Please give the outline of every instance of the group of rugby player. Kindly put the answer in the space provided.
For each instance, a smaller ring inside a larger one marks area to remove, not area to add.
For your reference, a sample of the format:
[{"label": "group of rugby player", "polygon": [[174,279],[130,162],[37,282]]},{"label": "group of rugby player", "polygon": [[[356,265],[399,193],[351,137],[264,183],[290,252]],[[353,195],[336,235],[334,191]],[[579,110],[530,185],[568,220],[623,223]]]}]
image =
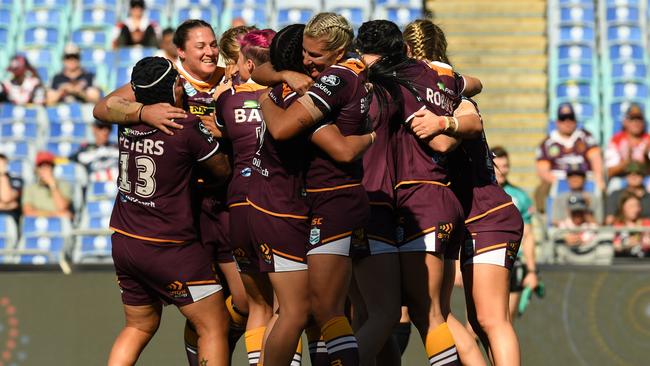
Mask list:
[{"label": "group of rugby player", "polygon": [[[113,345],[108,365],[133,365],[159,325],[162,303],[174,303],[187,318],[186,341],[190,365],[227,365],[236,339],[244,332],[249,365],[300,365],[301,335],[306,330],[312,365],[399,365],[401,356],[391,334],[400,319],[403,305],[422,338],[431,365],[485,365],[473,335],[450,314],[450,298],[459,257],[467,304],[468,320],[496,365],[519,365],[519,345],[508,316],[509,274],[521,240],[523,222],[510,197],[498,186],[477,105],[468,97],[481,91],[480,81],[454,73],[446,55],[446,41],[441,29],[426,19],[408,24],[403,34],[395,23],[380,19],[362,24],[355,39],[353,29],[343,16],[320,12],[306,24],[293,24],[277,32],[240,26],[226,31],[219,44],[209,23],[191,19],[178,26],[174,38],[180,58],[176,65],[163,58],[143,58],[133,69],[131,82],[110,94],[94,107],[96,119],[119,124],[120,164],[119,191],[111,221],[114,260],[127,323]],[[231,296],[225,296],[222,285],[228,288]]]}]

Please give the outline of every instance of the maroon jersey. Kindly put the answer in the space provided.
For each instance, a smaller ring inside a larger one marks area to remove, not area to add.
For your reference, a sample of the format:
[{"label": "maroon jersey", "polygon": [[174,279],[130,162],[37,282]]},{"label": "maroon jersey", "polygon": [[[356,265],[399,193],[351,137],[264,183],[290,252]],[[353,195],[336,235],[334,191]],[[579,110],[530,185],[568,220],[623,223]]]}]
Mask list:
[{"label": "maroon jersey", "polygon": [[[262,121],[260,136],[257,147],[252,160],[252,173],[248,195],[248,200],[255,209],[271,214],[287,217],[307,218],[309,208],[305,199],[304,178],[309,160],[309,155],[305,153],[310,145],[309,138],[311,131],[306,132],[286,141],[276,141],[266,129],[266,125]],[[280,84],[273,88],[269,93],[270,98],[279,106],[286,109],[296,98],[297,94],[290,89],[286,84]]]},{"label": "maroon jersey", "polygon": [[233,175],[228,190],[228,205],[245,201],[248,190],[248,186],[252,172],[252,160],[256,150],[258,138],[261,130],[262,117],[257,100],[267,87],[252,83],[245,83],[234,87],[220,95],[216,104],[217,123],[226,131],[227,137],[232,145],[233,153]]},{"label": "maroon jersey", "polygon": [[[364,134],[369,132],[368,119],[368,112],[371,95],[366,87],[366,73],[364,64],[359,59],[348,59],[343,62],[332,66],[321,73],[315,83],[307,93],[324,115],[323,123],[334,123],[339,129],[343,136]],[[360,184],[363,173],[362,162],[358,161],[348,164],[337,163],[320,149],[315,149],[315,154],[307,173],[306,184],[309,189],[327,189],[354,184]]]},{"label": "maroon jersey", "polygon": [[452,181],[452,188],[461,202],[466,220],[471,221],[478,219],[484,214],[506,206],[512,203],[512,199],[497,183],[490,149],[484,131],[479,138],[471,139],[464,139],[460,146],[450,154],[450,166]]},{"label": "maroon jersey", "polygon": [[387,204],[393,205],[394,199],[395,161],[389,141],[390,133],[390,121],[397,111],[395,103],[389,96],[386,102],[388,108],[380,111],[379,103],[375,92],[372,102],[370,106],[369,116],[372,122],[376,137],[375,141],[365,153],[363,157],[363,185],[367,192],[371,204]]},{"label": "maroon jersey", "polygon": [[460,102],[460,93],[463,87],[461,79],[456,76],[448,65],[439,63],[416,62],[409,66],[402,72],[405,78],[412,81],[412,85],[417,95],[403,85],[401,89],[404,101],[401,118],[403,122],[403,126],[397,130],[392,141],[395,145],[395,149],[397,165],[397,185],[436,181],[447,185],[449,179],[447,157],[443,154],[435,152],[413,134],[408,124],[413,118],[416,112],[425,108],[437,115],[452,115]]},{"label": "maroon jersey", "polygon": [[111,218],[111,228],[119,233],[141,239],[158,242],[183,242],[196,239],[195,221],[191,204],[192,173],[197,163],[207,159],[217,152],[219,145],[195,115],[176,122],[184,127],[171,136],[141,124],[131,128],[119,128],[120,171],[118,182],[119,191]]},{"label": "maroon jersey", "polygon": [[557,130],[552,131],[545,139],[536,151],[536,155],[537,160],[545,160],[550,162],[552,170],[566,171],[578,168],[586,171],[591,169],[590,163],[587,157],[589,151],[594,148],[598,147],[598,143],[594,137],[587,131],[583,129],[576,129],[571,136],[567,137],[562,136]]}]

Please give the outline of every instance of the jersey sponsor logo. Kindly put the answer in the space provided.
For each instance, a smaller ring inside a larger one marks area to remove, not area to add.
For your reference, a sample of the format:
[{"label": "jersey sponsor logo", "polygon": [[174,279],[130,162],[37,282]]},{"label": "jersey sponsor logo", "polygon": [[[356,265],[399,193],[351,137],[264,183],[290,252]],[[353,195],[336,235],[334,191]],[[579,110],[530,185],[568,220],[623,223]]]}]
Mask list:
[{"label": "jersey sponsor logo", "polygon": [[196,125],[199,131],[209,144],[212,144],[214,141],[214,137],[210,131],[208,129],[203,123],[204,122],[200,121]]},{"label": "jersey sponsor logo", "polygon": [[183,284],[179,281],[175,281],[166,286],[166,289],[171,297],[176,299],[181,298],[187,298],[189,295],[187,290]]},{"label": "jersey sponsor logo", "polygon": [[134,137],[143,137],[151,135],[157,132],[157,129],[150,130],[148,131],[142,131],[136,130],[129,128],[123,128],[121,129],[120,130],[120,135],[127,137],[133,138]]},{"label": "jersey sponsor logo", "polygon": [[214,108],[212,107],[205,106],[199,105],[190,105],[189,108],[189,112],[193,115],[195,115],[200,116],[209,114],[212,112],[214,112]]},{"label": "jersey sponsor logo", "polygon": [[320,229],[318,228],[312,228],[310,232],[309,241],[310,244],[313,245],[317,245],[320,241]]},{"label": "jersey sponsor logo", "polygon": [[186,94],[190,97],[192,97],[198,93],[198,92],[189,82],[185,81],[183,84],[184,89]]},{"label": "jersey sponsor logo", "polygon": [[552,157],[556,157],[560,155],[560,147],[556,145],[553,145],[549,147],[548,152],[549,156]]},{"label": "jersey sponsor logo", "polygon": [[264,168],[262,168],[262,162],[260,158],[254,157],[253,158],[253,165],[255,170],[260,174],[265,177],[269,177],[269,173],[268,169]]},{"label": "jersey sponsor logo", "polygon": [[427,102],[441,108],[450,115],[453,115],[454,109],[453,100],[446,95],[437,90],[434,90],[430,88],[426,88],[426,98]]},{"label": "jersey sponsor logo", "polygon": [[259,107],[259,105],[257,101],[255,100],[245,100],[243,103],[242,108],[245,109],[258,109]]},{"label": "jersey sponsor logo", "polygon": [[259,246],[260,250],[260,252],[262,255],[263,260],[268,264],[272,264],[272,253],[270,247],[265,243],[264,243]]},{"label": "jersey sponsor logo", "polygon": [[262,118],[260,110],[256,108],[252,109],[248,108],[239,108],[234,110],[235,123],[240,123],[253,122],[260,123],[262,122]]},{"label": "jersey sponsor logo", "polygon": [[337,86],[339,85],[341,80],[338,76],[334,75],[325,75],[320,78],[321,82],[322,82],[327,85],[332,87]]},{"label": "jersey sponsor logo", "polygon": [[249,167],[245,167],[247,168],[242,169],[240,173],[241,176],[246,177],[250,177],[252,173],[252,169]]},{"label": "jersey sponsor logo", "polygon": [[160,156],[164,154],[164,141],[155,141],[151,139],[130,139],[124,136],[119,136],[119,142],[120,146],[125,150],[149,155],[153,155]]}]

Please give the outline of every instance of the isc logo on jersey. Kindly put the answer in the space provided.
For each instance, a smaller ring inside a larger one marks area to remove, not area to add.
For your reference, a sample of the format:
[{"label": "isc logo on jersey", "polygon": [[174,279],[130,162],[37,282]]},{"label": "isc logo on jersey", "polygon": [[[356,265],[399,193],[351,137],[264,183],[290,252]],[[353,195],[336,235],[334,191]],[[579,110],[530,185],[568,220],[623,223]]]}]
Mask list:
[{"label": "isc logo on jersey", "polygon": [[253,100],[245,100],[241,108],[234,109],[235,123],[248,123],[252,122],[261,123],[262,119],[261,115],[257,101]]}]

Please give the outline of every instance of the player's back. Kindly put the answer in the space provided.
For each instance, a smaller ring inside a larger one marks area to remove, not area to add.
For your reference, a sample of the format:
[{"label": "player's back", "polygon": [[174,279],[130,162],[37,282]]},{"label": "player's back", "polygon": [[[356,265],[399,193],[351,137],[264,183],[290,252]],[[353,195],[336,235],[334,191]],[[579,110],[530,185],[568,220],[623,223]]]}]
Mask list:
[{"label": "player's back", "polygon": [[176,121],[184,127],[175,131],[174,135],[170,136],[148,126],[140,125],[130,128],[119,128],[120,174],[117,182],[119,191],[111,219],[111,228],[126,235],[152,241],[167,242],[184,242],[196,238],[193,212],[191,204],[192,172],[199,162],[206,160],[217,152],[219,145],[195,115],[191,115],[185,119]]}]

